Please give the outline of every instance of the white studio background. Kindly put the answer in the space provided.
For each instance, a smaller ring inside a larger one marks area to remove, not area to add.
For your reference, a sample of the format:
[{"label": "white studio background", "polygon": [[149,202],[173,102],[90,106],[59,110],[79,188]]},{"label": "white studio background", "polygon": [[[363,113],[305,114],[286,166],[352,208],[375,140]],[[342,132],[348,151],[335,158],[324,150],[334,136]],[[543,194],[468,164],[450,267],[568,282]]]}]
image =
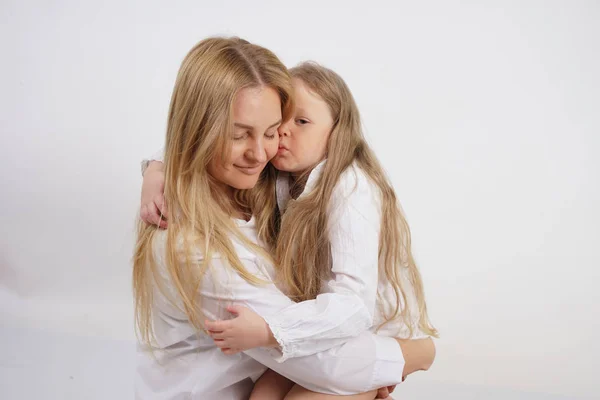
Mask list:
[{"label": "white studio background", "polygon": [[[600,2],[591,1],[304,1],[236,2],[198,1],[0,1],[0,149],[0,341],[0,398],[30,398],[41,381],[45,394],[65,398],[98,398],[98,386],[120,388],[109,398],[131,398],[133,333],[130,265],[141,182],[139,161],[162,146],[169,100],[180,61],[197,41],[214,34],[237,35],[272,49],[289,67],[308,58],[318,61],[343,75],[359,103],[368,138],[391,176],[412,228],[415,252],[424,277],[432,320],[441,332],[434,368],[407,381],[398,398],[478,398],[497,393],[526,393],[560,400],[597,396],[600,348],[595,337],[599,329],[600,233]],[[70,354],[77,351],[78,368],[66,378],[54,371]],[[116,344],[90,367],[86,351]],[[80,377],[83,383],[67,392],[64,387]],[[30,387],[18,379],[35,375]],[[437,387],[442,395],[425,396]]]}]

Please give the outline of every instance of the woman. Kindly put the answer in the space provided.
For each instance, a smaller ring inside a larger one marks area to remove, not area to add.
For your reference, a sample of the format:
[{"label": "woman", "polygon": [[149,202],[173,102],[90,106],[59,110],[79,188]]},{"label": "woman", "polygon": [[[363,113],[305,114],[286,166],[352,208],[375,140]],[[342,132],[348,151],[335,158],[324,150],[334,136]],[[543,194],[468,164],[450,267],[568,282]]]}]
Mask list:
[{"label": "woman", "polygon": [[[292,106],[290,80],[286,69],[270,51],[239,39],[212,38],[200,42],[185,58],[179,71],[170,106],[165,153],[164,196],[170,210],[170,226],[168,230],[160,230],[153,226],[140,224],[134,260],[134,289],[136,304],[136,320],[141,342],[136,387],[137,397],[145,399],[205,398],[240,399],[248,397],[253,382],[267,367],[312,390],[325,393],[352,394],[398,383],[408,367],[418,369],[408,358],[404,363],[402,352],[409,354],[412,344],[400,343],[393,339],[366,333],[316,355],[279,362],[282,355],[273,336],[269,342],[270,349],[254,349],[232,356],[224,355],[204,330],[202,320],[224,318],[224,308],[235,303],[244,304],[266,318],[293,304],[271,281],[272,268],[269,256],[257,243],[256,234],[272,228],[259,222],[273,220],[269,215],[274,209],[272,170],[267,164],[278,150],[277,127],[289,117]],[[270,201],[272,206],[258,209],[257,204]]]}]

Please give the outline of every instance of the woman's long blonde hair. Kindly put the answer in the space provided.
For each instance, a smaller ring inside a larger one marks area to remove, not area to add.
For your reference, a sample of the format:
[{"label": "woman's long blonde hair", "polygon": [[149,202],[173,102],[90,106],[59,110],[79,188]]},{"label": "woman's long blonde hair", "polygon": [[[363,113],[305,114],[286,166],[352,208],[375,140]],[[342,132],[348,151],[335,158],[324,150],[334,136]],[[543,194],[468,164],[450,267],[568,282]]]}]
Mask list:
[{"label": "woman's long blonde hair", "polygon": [[[355,162],[379,189],[382,201],[379,252],[379,270],[392,285],[396,300],[390,311],[384,312],[386,323],[399,317],[404,319],[412,337],[416,325],[425,334],[437,336],[437,332],[429,322],[421,277],[412,255],[410,231],[399,205],[394,190],[375,155],[368,145],[363,135],[358,108],[349,88],[337,73],[309,61],[289,70],[293,78],[298,78],[327,103],[333,117],[334,123],[327,145],[327,162],[313,192],[296,201],[292,201],[281,218],[279,231],[274,253],[280,269],[280,278],[289,290],[289,295],[296,301],[312,300],[320,293],[322,280],[329,273],[332,264],[327,226],[328,220],[328,206],[334,189],[344,171]],[[400,306],[407,303],[407,293],[409,289],[414,291],[418,310],[418,322],[411,317],[410,308]],[[403,287],[402,280],[403,272],[412,288]],[[266,236],[265,242],[273,241]]]},{"label": "woman's long blonde hair", "polygon": [[[218,254],[242,277],[249,282],[259,283],[259,279],[245,270],[233,246],[232,236],[257,252],[265,254],[260,247],[250,242],[237,228],[231,218],[231,210],[241,210],[249,214],[255,210],[260,212],[259,232],[274,230],[269,221],[277,202],[274,195],[274,173],[270,164],[263,172],[255,188],[247,191],[236,191],[233,198],[215,189],[217,185],[207,171],[208,163],[217,155],[227,155],[230,150],[230,137],[232,126],[232,107],[236,95],[243,88],[262,86],[273,88],[280,95],[283,119],[288,119],[293,107],[291,79],[286,68],[271,51],[238,38],[210,38],[200,42],[187,54],[179,70],[171,100],[166,137],[165,158],[165,200],[170,210],[169,229],[161,233],[166,235],[164,259],[167,271],[159,270],[153,244],[160,229],[140,221],[133,262],[133,282],[138,338],[146,344],[151,344],[154,337],[152,329],[152,312],[155,292],[157,288],[184,312],[193,326],[200,332],[203,328],[203,318],[197,294],[204,273],[208,267],[212,255]],[[165,278],[175,289],[178,300],[165,288]],[[195,252],[201,252],[203,261],[199,262]]]}]

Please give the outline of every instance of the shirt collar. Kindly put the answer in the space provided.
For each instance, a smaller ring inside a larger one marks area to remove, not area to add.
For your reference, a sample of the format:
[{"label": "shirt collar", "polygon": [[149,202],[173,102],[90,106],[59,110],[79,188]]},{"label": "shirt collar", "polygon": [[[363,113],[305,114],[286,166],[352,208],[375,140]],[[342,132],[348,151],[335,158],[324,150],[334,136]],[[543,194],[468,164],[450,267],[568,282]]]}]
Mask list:
[{"label": "shirt collar", "polygon": [[[289,201],[291,197],[290,192],[290,172],[279,171],[277,176],[276,187],[277,201],[279,209],[282,214],[286,209]],[[319,178],[322,173],[327,160],[325,159],[315,166],[310,173],[303,191],[298,198],[301,198],[313,191]]]}]

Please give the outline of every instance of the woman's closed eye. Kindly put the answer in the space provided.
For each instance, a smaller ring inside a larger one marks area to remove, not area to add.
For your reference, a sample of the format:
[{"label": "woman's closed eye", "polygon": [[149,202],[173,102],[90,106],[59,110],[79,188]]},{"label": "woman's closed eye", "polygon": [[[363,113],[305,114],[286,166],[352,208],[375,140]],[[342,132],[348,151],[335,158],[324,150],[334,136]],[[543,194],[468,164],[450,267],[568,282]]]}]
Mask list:
[{"label": "woman's closed eye", "polygon": [[276,128],[269,129],[269,130],[265,132],[264,136],[268,139],[273,139],[278,136],[278,127],[274,127]]},{"label": "woman's closed eye", "polygon": [[245,139],[248,135],[248,133],[246,132],[242,134],[237,134],[233,136],[233,140],[235,140],[236,141]]}]

